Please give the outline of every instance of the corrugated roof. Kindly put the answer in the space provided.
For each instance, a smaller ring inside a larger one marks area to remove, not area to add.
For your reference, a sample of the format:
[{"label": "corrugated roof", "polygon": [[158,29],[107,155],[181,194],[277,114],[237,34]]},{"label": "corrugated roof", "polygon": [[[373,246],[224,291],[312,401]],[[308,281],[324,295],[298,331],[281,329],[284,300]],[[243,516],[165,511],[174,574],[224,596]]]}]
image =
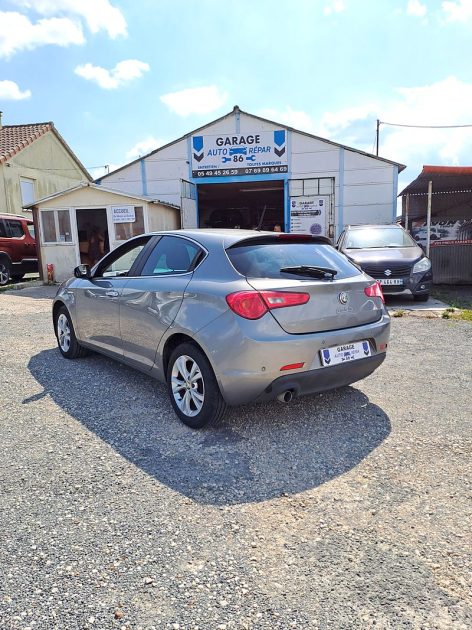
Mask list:
[{"label": "corrugated roof", "polygon": [[446,193],[467,191],[472,189],[472,166],[462,167],[424,165],[422,171],[415,180],[412,181],[398,196],[403,196],[407,194],[426,194],[428,190],[428,185],[429,181],[433,181],[433,193],[438,194],[442,192]]},{"label": "corrugated roof", "polygon": [[48,122],[38,123],[19,125],[5,125],[0,128],[0,162],[5,162],[19,152],[24,148],[49,131],[53,129],[53,123]]}]

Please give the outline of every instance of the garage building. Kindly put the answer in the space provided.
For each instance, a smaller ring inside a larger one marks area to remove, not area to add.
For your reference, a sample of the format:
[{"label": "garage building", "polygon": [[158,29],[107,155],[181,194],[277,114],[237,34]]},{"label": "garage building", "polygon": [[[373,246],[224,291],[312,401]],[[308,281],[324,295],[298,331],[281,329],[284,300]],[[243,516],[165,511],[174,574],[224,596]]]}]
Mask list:
[{"label": "garage building", "polygon": [[398,173],[406,167],[400,164],[241,111],[236,105],[232,112],[100,178],[97,183],[124,193],[145,198],[156,198],[181,208],[181,223],[184,228],[209,227],[273,229],[278,223],[284,231],[329,235],[336,239],[346,224],[391,223],[396,221]]}]

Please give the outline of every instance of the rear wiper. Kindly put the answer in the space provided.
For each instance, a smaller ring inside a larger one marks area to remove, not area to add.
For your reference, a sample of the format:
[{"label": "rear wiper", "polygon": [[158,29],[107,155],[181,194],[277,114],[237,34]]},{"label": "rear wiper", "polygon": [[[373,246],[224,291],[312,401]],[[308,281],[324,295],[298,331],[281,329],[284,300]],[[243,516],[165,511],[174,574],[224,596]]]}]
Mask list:
[{"label": "rear wiper", "polygon": [[336,274],[337,274],[337,270],[329,268],[315,266],[301,265],[300,266],[286,267],[280,269],[281,272],[290,273],[301,275],[305,275],[320,278],[329,278],[333,279]]}]

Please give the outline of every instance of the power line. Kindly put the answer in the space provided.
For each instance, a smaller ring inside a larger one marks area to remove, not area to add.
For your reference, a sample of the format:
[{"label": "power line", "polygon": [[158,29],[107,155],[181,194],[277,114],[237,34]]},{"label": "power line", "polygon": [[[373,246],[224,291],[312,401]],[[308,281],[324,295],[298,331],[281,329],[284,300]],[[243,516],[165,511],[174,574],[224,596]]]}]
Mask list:
[{"label": "power line", "polygon": [[379,121],[379,124],[384,125],[400,127],[411,128],[437,129],[442,129],[463,128],[472,127],[472,124],[454,125],[420,125],[404,124],[394,123]]}]

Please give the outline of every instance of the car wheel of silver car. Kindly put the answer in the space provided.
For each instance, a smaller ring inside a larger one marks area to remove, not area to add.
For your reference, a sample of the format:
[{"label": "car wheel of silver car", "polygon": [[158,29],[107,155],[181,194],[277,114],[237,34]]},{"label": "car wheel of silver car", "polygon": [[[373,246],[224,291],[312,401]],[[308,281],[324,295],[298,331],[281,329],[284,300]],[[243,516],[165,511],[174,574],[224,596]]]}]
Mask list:
[{"label": "car wheel of silver car", "polygon": [[72,359],[83,357],[88,354],[88,350],[79,344],[76,337],[69,313],[65,307],[61,307],[56,313],[55,324],[55,331],[60,352],[65,358]]},{"label": "car wheel of silver car", "polygon": [[4,286],[5,285],[9,282],[10,276],[10,265],[8,261],[8,260],[1,259],[0,262],[0,286]]},{"label": "car wheel of silver car", "polygon": [[183,343],[172,352],[167,369],[167,382],[169,394],[173,408],[181,421],[192,428],[200,428],[209,423],[215,423],[221,419],[227,406],[222,397],[214,373],[208,360],[200,349],[190,343]]}]

